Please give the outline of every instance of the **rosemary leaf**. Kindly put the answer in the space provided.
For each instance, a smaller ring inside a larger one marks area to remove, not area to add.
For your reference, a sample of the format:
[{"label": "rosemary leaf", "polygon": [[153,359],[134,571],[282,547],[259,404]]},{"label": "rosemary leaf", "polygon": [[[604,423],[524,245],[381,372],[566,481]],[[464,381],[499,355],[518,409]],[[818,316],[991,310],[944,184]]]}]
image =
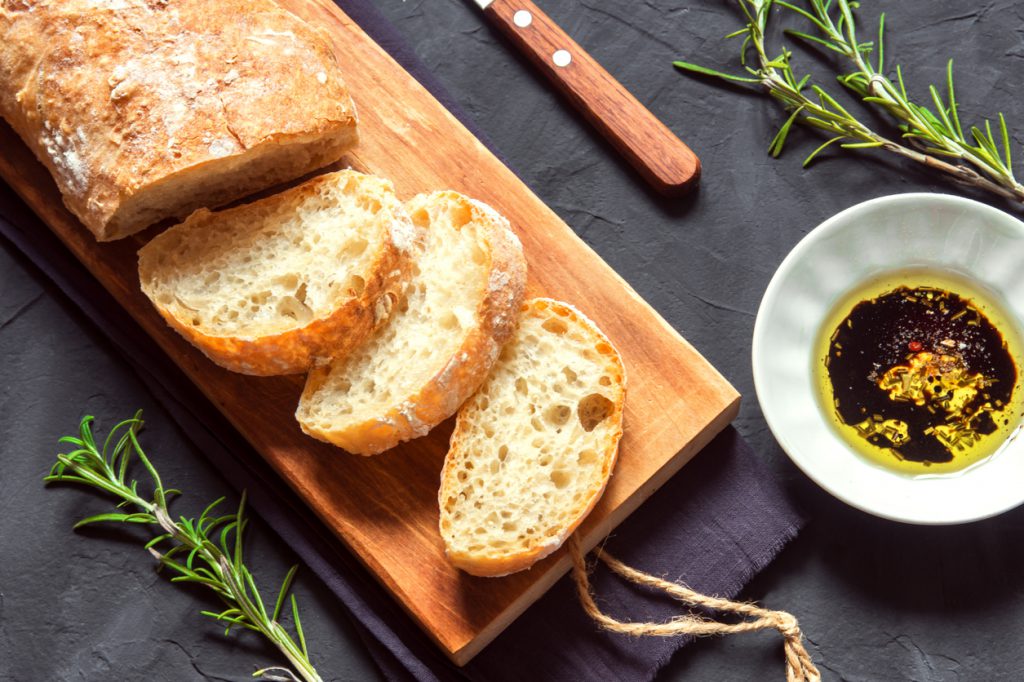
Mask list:
[{"label": "rosemary leaf", "polygon": [[769,148],[769,152],[773,157],[777,157],[782,151],[785,140],[792,125],[803,110],[797,108],[781,127],[772,141]]},{"label": "rosemary leaf", "polygon": [[[133,418],[121,422],[111,429],[100,450],[92,434],[93,417],[86,415],[79,424],[79,437],[64,436],[57,442],[76,448],[67,454],[60,454],[44,481],[75,483],[99,489],[119,500],[118,507],[135,506],[139,511],[101,513],[80,520],[73,528],[100,522],[132,523],[158,525],[161,532],[143,545],[160,564],[175,573],[169,581],[203,585],[211,589],[226,605],[223,612],[200,611],[204,615],[226,624],[225,635],[235,625],[261,633],[273,643],[295,669],[273,667],[257,671],[253,675],[270,680],[317,682],[321,679],[310,661],[294,593],[288,595],[298,566],[294,566],[288,571],[277,597],[273,616],[268,615],[252,574],[243,561],[243,533],[248,522],[244,515],[246,496],[243,492],[237,512],[213,517],[215,509],[224,501],[223,497],[208,505],[197,519],[182,517],[174,522],[168,508],[168,498],[181,492],[176,489],[165,489],[156,469],[139,444],[137,434],[143,424],[140,411]],[[152,499],[140,497],[138,480],[126,480],[132,456],[139,460],[149,474],[152,491]],[[298,643],[278,622],[283,603],[289,598]],[[162,552],[156,547],[167,544],[172,545]],[[186,553],[185,563],[174,557]]]},{"label": "rosemary leaf", "polygon": [[685,71],[689,71],[736,82],[753,83],[758,83],[759,79],[730,74],[718,71],[692,63],[681,61],[674,61],[674,66]]},{"label": "rosemary leaf", "polygon": [[[1008,130],[1004,116],[1000,111],[999,115],[998,113],[1002,137],[1005,156],[1005,164],[1007,168],[1012,168],[1011,148]],[[957,121],[958,128],[959,130],[959,121]]]},{"label": "rosemary leaf", "polygon": [[[895,82],[885,74],[886,14],[879,15],[877,41],[858,40],[855,11],[861,4],[850,0],[735,0],[747,20],[746,27],[729,35],[744,37],[739,61],[751,76],[737,76],[687,62],[674,62],[681,70],[738,82],[759,84],[790,116],[769,144],[769,154],[778,157],[795,123],[828,132],[830,137],[804,160],[805,166],[836,141],[847,149],[879,148],[944,172],[956,182],[975,186],[1017,203],[1024,203],[1024,186],[1014,178],[1009,131],[1003,114],[998,115],[999,139],[993,133],[991,119],[969,128],[970,140],[965,136],[955,91],[952,60],[946,61],[946,102],[934,85],[929,85],[930,106],[911,101],[900,64],[895,66]],[[892,136],[878,132],[843,106],[825,89],[809,82],[809,76],[797,79],[791,62],[792,54],[786,47],[773,57],[765,41],[769,18],[775,5],[810,25],[810,31],[788,27],[784,34],[822,49],[836,58],[836,79],[868,108],[878,108],[891,117],[899,135]],[[751,52],[756,59],[747,61]]]},{"label": "rosemary leaf", "polygon": [[827,141],[814,150],[803,162],[803,167],[808,167],[814,158],[815,158],[828,147],[844,138],[836,137]]}]

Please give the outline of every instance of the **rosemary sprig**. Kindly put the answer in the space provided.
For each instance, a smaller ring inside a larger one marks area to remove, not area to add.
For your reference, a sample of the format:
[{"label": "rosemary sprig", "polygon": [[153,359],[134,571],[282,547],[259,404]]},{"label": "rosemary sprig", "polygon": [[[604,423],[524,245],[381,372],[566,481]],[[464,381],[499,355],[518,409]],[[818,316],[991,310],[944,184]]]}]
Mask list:
[{"label": "rosemary sprig", "polygon": [[[976,126],[968,128],[969,139],[961,125],[953,81],[952,59],[947,64],[946,101],[934,85],[928,86],[934,109],[909,100],[900,66],[895,67],[896,82],[885,75],[884,55],[885,15],[880,17],[877,42],[859,40],[854,12],[859,3],[848,0],[807,0],[804,7],[784,0],[736,0],[749,23],[727,37],[743,37],[741,64],[749,75],[740,77],[679,60],[673,64],[683,70],[735,81],[762,85],[790,114],[769,145],[771,156],[779,156],[794,122],[825,131],[830,137],[803,161],[806,167],[817,155],[835,143],[847,149],[880,148],[946,173],[959,182],[981,188],[1016,202],[1024,202],[1024,186],[1014,178],[1010,148],[1010,136],[1002,113],[998,119],[999,137],[994,136],[990,121],[984,121],[984,130]],[[878,133],[843,107],[822,87],[809,83],[810,75],[797,79],[791,62],[792,54],[785,46],[777,57],[769,57],[764,39],[771,10],[776,5],[795,13],[812,24],[814,34],[788,29],[787,34],[840,55],[854,67],[851,72],[838,74],[838,81],[868,105],[880,107],[895,119],[902,134],[897,139]],[[756,53],[756,66],[746,63],[750,48]]]},{"label": "rosemary sprig", "polygon": [[[45,481],[80,483],[100,490],[120,499],[118,509],[134,507],[134,511],[103,513],[81,519],[73,528],[99,522],[115,522],[156,525],[161,532],[146,543],[145,548],[165,567],[177,573],[170,581],[203,585],[215,592],[227,608],[220,612],[205,611],[201,613],[226,624],[225,635],[237,625],[261,633],[281,651],[298,673],[282,666],[255,671],[254,676],[274,680],[317,682],[321,680],[310,661],[294,594],[288,594],[298,566],[293,566],[285,577],[272,611],[268,611],[254,581],[252,574],[243,561],[243,534],[248,521],[244,516],[245,496],[243,492],[237,512],[218,515],[215,509],[224,501],[223,497],[208,505],[199,517],[173,519],[168,508],[169,499],[181,491],[165,488],[157,471],[140,446],[137,435],[143,424],[140,410],[133,418],[120,422],[109,433],[101,448],[97,446],[91,427],[94,418],[88,415],[81,420],[78,437],[66,436],[58,441],[75,448],[66,454],[60,454]],[[152,479],[152,498],[148,499],[139,492],[139,481],[127,477],[133,454],[142,463]],[[287,600],[289,602],[298,642],[277,622]]]}]

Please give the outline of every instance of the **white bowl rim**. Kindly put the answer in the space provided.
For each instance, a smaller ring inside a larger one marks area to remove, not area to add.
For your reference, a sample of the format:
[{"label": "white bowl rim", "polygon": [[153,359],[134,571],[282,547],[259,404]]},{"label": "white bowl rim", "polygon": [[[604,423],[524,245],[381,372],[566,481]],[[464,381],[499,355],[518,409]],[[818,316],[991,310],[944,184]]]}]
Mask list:
[{"label": "white bowl rim", "polygon": [[[829,486],[807,461],[788,442],[780,430],[776,411],[771,407],[767,407],[761,399],[768,381],[765,368],[759,361],[759,350],[764,344],[765,329],[768,324],[763,313],[775,305],[783,283],[795,267],[816,242],[826,238],[844,227],[851,215],[882,205],[914,204],[918,202],[932,202],[936,204],[960,207],[986,214],[1014,227],[1024,236],[1024,223],[1015,216],[981,202],[961,196],[936,192],[908,192],[881,196],[855,204],[829,217],[807,233],[792,249],[783,260],[769,282],[758,309],[753,331],[751,357],[755,391],[762,414],[773,436],[786,454],[800,470],[825,491],[850,506],[875,516],[889,520],[916,525],[952,525],[969,523],[997,516],[1024,504],[1024,484],[1018,500],[952,519],[930,519],[897,514],[862,503],[834,486]],[[864,466],[873,466],[865,461]]]}]

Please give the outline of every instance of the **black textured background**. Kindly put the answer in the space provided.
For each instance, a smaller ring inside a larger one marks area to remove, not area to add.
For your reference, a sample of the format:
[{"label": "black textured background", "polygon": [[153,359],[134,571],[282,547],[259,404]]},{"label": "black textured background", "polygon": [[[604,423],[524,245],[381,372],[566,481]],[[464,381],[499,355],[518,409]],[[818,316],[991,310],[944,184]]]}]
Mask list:
[{"label": "black textured background", "polygon": [[[798,130],[784,158],[772,160],[764,152],[781,116],[764,98],[680,76],[669,65],[676,56],[722,67],[734,65],[735,46],[720,39],[740,23],[733,4],[724,0],[540,0],[540,5],[694,148],[705,164],[701,189],[691,197],[670,203],[656,198],[462,0],[378,0],[383,9],[534,190],[735,384],[746,398],[737,425],[809,513],[813,523],[746,591],[745,596],[797,614],[826,680],[1020,680],[1024,666],[1024,511],[961,527],[921,528],[881,521],[850,509],[818,490],[791,465],[766,428],[753,393],[749,362],[750,340],[756,307],[771,275],[788,250],[823,218],[862,200],[895,192],[922,190],[952,191],[915,168],[874,155],[832,154],[807,171],[799,163],[818,141]],[[155,572],[132,532],[70,531],[76,518],[107,508],[99,498],[75,489],[44,490],[39,480],[52,460],[56,437],[73,430],[83,412],[94,413],[106,425],[142,406],[148,417],[147,441],[166,479],[188,492],[184,506],[215,498],[230,488],[181,434],[110,345],[8,244],[0,241],[0,680],[244,680],[257,667],[278,661],[254,635],[225,637],[196,611],[212,605],[198,591],[186,596]],[[865,3],[865,19],[888,11],[889,59],[903,64],[915,95],[925,95],[921,84],[943,81],[946,57],[955,56],[962,117],[973,121],[1001,110],[1024,131],[1024,106],[1017,95],[1024,84],[1024,5],[1010,1],[909,0]],[[373,680],[378,674],[340,606],[307,570],[296,582],[307,636],[324,679]],[[749,635],[697,643],[676,656],[660,677],[666,680],[781,680],[780,646],[772,635]],[[292,559],[257,521],[252,525],[250,556],[268,585],[281,577]],[[819,63],[811,55],[797,51],[801,64]]]}]

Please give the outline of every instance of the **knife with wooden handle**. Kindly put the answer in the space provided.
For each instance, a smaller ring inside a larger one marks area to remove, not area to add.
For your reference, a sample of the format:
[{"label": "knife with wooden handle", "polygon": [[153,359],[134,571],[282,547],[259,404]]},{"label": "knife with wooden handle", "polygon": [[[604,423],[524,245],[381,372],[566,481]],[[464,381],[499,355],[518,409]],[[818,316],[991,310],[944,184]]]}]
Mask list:
[{"label": "knife with wooden handle", "polygon": [[682,141],[529,0],[475,0],[490,21],[511,39],[540,69],[570,101],[655,189],[665,194],[680,194],[692,188],[700,176],[700,160]]}]

